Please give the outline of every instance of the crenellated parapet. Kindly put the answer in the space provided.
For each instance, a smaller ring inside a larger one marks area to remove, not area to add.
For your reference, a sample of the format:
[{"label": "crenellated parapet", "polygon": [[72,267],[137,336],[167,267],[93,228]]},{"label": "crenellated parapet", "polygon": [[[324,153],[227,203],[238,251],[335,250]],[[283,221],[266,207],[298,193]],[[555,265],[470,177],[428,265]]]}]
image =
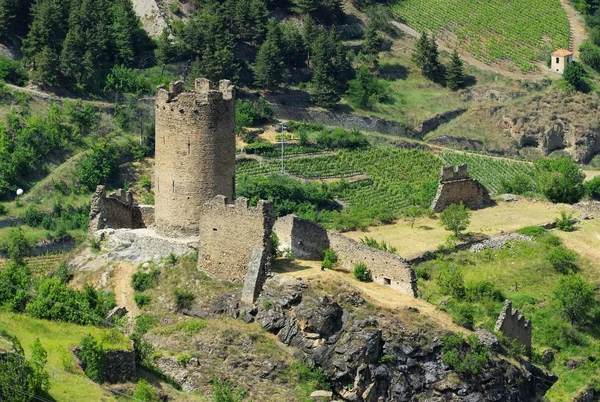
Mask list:
[{"label": "crenellated parapet", "polygon": [[493,205],[489,192],[480,182],[474,179],[469,176],[466,164],[461,164],[455,168],[452,166],[444,166],[441,170],[438,188],[436,195],[430,207],[434,212],[440,212],[452,204],[458,204],[462,203],[470,209],[481,209]]},{"label": "crenellated parapet", "polygon": [[524,346],[529,355],[531,348],[532,330],[531,325],[531,321],[526,319],[523,315],[519,314],[517,310],[512,308],[512,304],[510,300],[506,300],[503,308],[499,316],[495,326],[495,331],[500,332],[505,336],[518,342]]}]

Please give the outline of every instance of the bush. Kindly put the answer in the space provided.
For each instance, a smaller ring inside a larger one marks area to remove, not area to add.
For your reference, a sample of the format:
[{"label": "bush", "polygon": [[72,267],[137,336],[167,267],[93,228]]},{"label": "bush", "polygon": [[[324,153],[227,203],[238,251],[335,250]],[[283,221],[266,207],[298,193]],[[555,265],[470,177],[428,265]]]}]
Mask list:
[{"label": "bush", "polygon": [[24,86],[27,81],[27,71],[23,67],[19,61],[15,61],[2,56],[0,56],[0,79],[9,83],[19,86]]},{"label": "bush", "polygon": [[134,300],[139,309],[140,308],[149,304],[151,300],[150,296],[143,294],[135,294],[134,296]]},{"label": "bush", "polygon": [[156,392],[150,383],[143,379],[137,383],[137,388],[135,392],[134,392],[132,396],[134,399],[146,402],[160,402],[161,400]]},{"label": "bush", "polygon": [[530,236],[534,238],[538,238],[543,236],[548,233],[548,230],[540,226],[529,226],[520,229],[516,231],[518,233],[523,235]]},{"label": "bush", "polygon": [[465,288],[464,281],[462,273],[458,267],[451,265],[445,264],[440,270],[439,276],[436,281],[439,287],[441,292],[446,295],[450,295],[455,297],[461,299],[465,297]]},{"label": "bush", "polygon": [[173,293],[174,293],[175,303],[178,310],[188,309],[191,307],[195,297],[192,293],[182,289],[176,288]]},{"label": "bush", "polygon": [[585,89],[585,81],[586,73],[583,67],[577,62],[574,61],[566,65],[563,75],[563,79],[573,88],[576,89],[581,90]]},{"label": "bush", "polygon": [[563,274],[568,274],[577,270],[576,259],[577,261],[577,254],[563,246],[559,246],[554,248],[547,254],[546,258],[549,263],[559,272]]},{"label": "bush", "polygon": [[257,141],[249,144],[245,147],[245,152],[248,154],[257,154],[259,155],[266,152],[272,152],[274,148],[273,144],[267,141]]},{"label": "bush", "polygon": [[318,135],[316,140],[318,145],[327,149],[360,149],[368,147],[369,143],[366,137],[359,131],[355,129],[349,131],[339,128],[337,128],[330,131],[327,130],[323,131]]},{"label": "bush", "polygon": [[366,265],[367,264],[361,263],[359,263],[354,265],[353,274],[356,279],[362,282],[368,282],[372,281],[372,277],[371,272]]},{"label": "bush", "polygon": [[279,244],[279,239],[276,233],[274,231],[271,233],[270,240],[270,253],[273,258],[275,258],[279,257],[281,253],[280,252],[279,248],[280,242]]},{"label": "bush", "polygon": [[591,67],[596,71],[600,71],[600,48],[588,41],[584,41],[580,47],[580,60],[585,64]]},{"label": "bush", "polygon": [[466,229],[470,222],[471,212],[461,201],[461,205],[453,204],[440,213],[440,222],[443,227],[447,230],[453,232],[456,237],[459,237],[460,233]]},{"label": "bush", "polygon": [[264,98],[260,97],[257,101],[253,102],[248,100],[238,100],[236,103],[236,108],[235,112],[236,118],[236,126],[241,127],[251,127],[268,120],[273,117],[273,108]]},{"label": "bush", "polygon": [[474,318],[476,311],[475,307],[468,303],[458,303],[454,305],[451,311],[451,316],[454,323],[468,329],[473,330],[475,322]]},{"label": "bush", "polygon": [[15,312],[23,312],[30,297],[29,293],[32,277],[31,271],[27,265],[22,265],[11,259],[0,272],[0,306],[4,306],[9,310]]},{"label": "bush", "polygon": [[145,272],[139,271],[132,275],[132,285],[133,289],[137,291],[142,292],[151,288],[155,286],[157,282],[158,277],[160,273],[159,269],[153,267],[149,272]]},{"label": "bush", "polygon": [[73,276],[70,271],[69,267],[66,263],[62,262],[56,270],[54,271],[53,276],[54,277],[58,278],[63,284],[65,284],[69,282]]},{"label": "bush", "polygon": [[212,402],[242,402],[246,393],[243,389],[233,386],[230,381],[223,381],[217,378],[213,378],[211,385]]},{"label": "bush", "polygon": [[560,213],[560,217],[556,220],[556,224],[558,229],[566,232],[571,232],[575,230],[575,228],[573,222],[572,223],[573,218],[573,214],[567,212],[561,209]]},{"label": "bush", "polygon": [[5,205],[1,203],[0,204],[0,216],[3,216],[7,214],[8,213],[8,209],[7,209],[6,205]]},{"label": "bush", "polygon": [[557,203],[567,203],[572,204],[578,202],[584,194],[585,190],[583,184],[585,176],[581,171],[578,165],[569,157],[563,157],[559,158],[545,158],[536,160],[534,164],[538,172],[538,178],[539,188],[544,195],[552,202]]},{"label": "bush", "polygon": [[380,80],[372,74],[370,72],[367,66],[363,64],[357,71],[356,78],[348,82],[348,88],[345,95],[352,105],[365,109],[372,109],[375,104],[379,102],[383,102],[390,98],[390,86],[388,82]]},{"label": "bush", "polygon": [[90,191],[95,191],[97,185],[110,183],[116,180],[118,172],[118,162],[120,155],[116,147],[107,142],[103,142],[93,146],[92,151],[87,157],[80,162],[77,171],[77,176],[80,180],[80,183]]},{"label": "bush", "polygon": [[566,315],[572,324],[583,321],[588,315],[595,303],[595,290],[593,285],[587,282],[578,275],[570,275],[560,279],[558,285],[553,289],[554,298],[562,313]]},{"label": "bush", "polygon": [[505,300],[505,297],[501,290],[494,284],[488,281],[482,280],[484,281],[472,281],[467,283],[465,287],[465,297],[467,301],[474,302],[482,302],[491,301],[500,302]]},{"label": "bush", "polygon": [[105,356],[104,351],[100,343],[95,340],[89,333],[82,338],[80,350],[78,356],[81,361],[86,375],[96,383],[100,383],[104,381],[103,370],[103,363]]},{"label": "bush", "polygon": [[499,191],[502,193],[519,194],[524,194],[536,191],[536,184],[533,178],[523,173],[518,173],[511,179],[501,178],[500,183],[500,187]]},{"label": "bush", "polygon": [[415,273],[416,277],[420,279],[427,280],[431,279],[431,267],[427,265],[423,264],[422,264],[415,267]]},{"label": "bush", "polygon": [[390,246],[384,241],[379,242],[375,239],[367,236],[363,238],[360,238],[361,243],[362,243],[370,247],[378,249],[387,252],[392,253],[396,253],[397,250],[396,247]]},{"label": "bush", "polygon": [[476,375],[482,372],[488,363],[489,358],[487,348],[479,343],[477,336],[473,335],[469,336],[466,341],[462,336],[457,334],[448,336],[442,340],[442,350],[443,354],[442,359],[443,363],[453,368],[460,373]]}]

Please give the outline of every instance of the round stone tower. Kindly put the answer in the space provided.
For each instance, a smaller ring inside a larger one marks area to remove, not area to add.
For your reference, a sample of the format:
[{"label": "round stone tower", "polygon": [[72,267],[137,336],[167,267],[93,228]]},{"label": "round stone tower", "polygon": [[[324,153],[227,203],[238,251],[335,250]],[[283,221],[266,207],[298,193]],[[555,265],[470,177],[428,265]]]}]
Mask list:
[{"label": "round stone tower", "polygon": [[218,195],[225,195],[231,203],[235,196],[235,89],[228,80],[220,81],[218,88],[206,79],[196,79],[193,91],[186,92],[182,81],[171,83],[168,91],[163,87],[159,88],[156,99],[155,130],[155,170],[154,181],[155,203],[155,226],[158,232],[168,235],[197,235],[200,216],[200,207],[207,201]]}]

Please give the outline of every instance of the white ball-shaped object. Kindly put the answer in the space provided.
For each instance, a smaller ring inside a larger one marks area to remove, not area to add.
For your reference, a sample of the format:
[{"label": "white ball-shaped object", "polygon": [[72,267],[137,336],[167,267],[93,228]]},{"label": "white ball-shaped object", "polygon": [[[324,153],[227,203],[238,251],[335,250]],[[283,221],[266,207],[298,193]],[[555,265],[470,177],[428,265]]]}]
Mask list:
[{"label": "white ball-shaped object", "polygon": [[23,189],[19,188],[16,192],[17,196],[19,196],[23,195],[24,192]]}]

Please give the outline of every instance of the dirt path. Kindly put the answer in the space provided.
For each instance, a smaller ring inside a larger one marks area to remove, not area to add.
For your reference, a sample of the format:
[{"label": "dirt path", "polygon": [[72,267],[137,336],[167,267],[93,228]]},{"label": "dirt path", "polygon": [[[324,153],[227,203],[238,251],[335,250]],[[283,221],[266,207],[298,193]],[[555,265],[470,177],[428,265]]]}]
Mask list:
[{"label": "dirt path", "polygon": [[579,60],[579,48],[584,40],[588,39],[587,33],[585,28],[585,24],[582,17],[571,5],[568,0],[560,0],[561,4],[566,12],[567,17],[569,21],[570,29],[570,48],[574,53],[574,57]]},{"label": "dirt path", "polygon": [[107,109],[111,110],[114,109],[114,104],[107,102],[90,100],[88,99],[73,97],[68,97],[60,96],[29,87],[21,87],[11,84],[6,83],[5,85],[12,91],[17,91],[26,93],[38,99],[42,99],[42,100],[59,102],[70,101],[74,102],[80,100],[86,103],[89,103],[98,108],[103,109]]},{"label": "dirt path", "polygon": [[412,297],[398,292],[386,286],[371,282],[367,283],[355,280],[350,273],[332,270],[320,271],[320,262],[316,261],[312,261],[294,260],[294,265],[301,269],[287,271],[282,275],[307,278],[312,277],[325,278],[337,281],[344,281],[349,283],[356,288],[370,301],[379,306],[391,309],[396,309],[408,307],[414,307],[418,309],[420,313],[426,315],[438,325],[445,329],[467,333],[467,330],[453,323],[451,317],[447,314],[439,310],[433,305],[421,299],[416,299]]},{"label": "dirt path", "polygon": [[117,305],[126,307],[128,311],[128,317],[131,319],[137,317],[140,313],[138,308],[134,300],[134,291],[131,285],[131,278],[137,269],[136,265],[129,263],[122,262],[115,267],[112,274],[112,283]]}]

